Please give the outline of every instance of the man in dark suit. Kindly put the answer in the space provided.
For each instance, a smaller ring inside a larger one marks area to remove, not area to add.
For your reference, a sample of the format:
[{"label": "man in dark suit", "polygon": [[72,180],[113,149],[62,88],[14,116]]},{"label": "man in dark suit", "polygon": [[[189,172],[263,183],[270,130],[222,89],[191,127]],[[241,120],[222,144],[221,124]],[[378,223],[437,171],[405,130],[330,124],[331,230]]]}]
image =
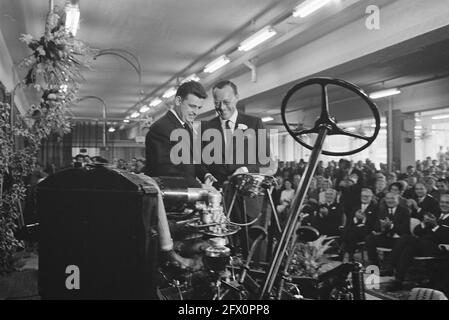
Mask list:
[{"label": "man in dark suit", "polygon": [[368,235],[372,234],[377,220],[378,208],[373,199],[374,196],[372,190],[367,188],[363,188],[360,195],[361,203],[353,209],[350,215],[353,219],[348,220],[347,225],[344,231],[342,239],[343,245],[343,250],[348,253],[350,261],[353,261],[357,243],[363,241]]},{"label": "man in dark suit", "polygon": [[440,213],[440,206],[437,200],[432,196],[428,192],[426,186],[422,183],[417,183],[415,186],[415,195],[414,199],[408,201],[412,201],[412,217],[418,219],[422,221],[424,212],[430,213],[434,215],[438,218]]},{"label": "man in dark suit", "polygon": [[[192,124],[202,106],[207,95],[203,87],[199,82],[191,81],[183,84],[178,88],[174,102],[174,108],[170,110],[162,117],[150,126],[149,130],[146,136],[146,168],[145,173],[149,176],[172,176],[183,177],[187,180],[189,187],[201,187],[196,178],[207,184],[211,184],[214,180],[213,176],[209,173],[205,166],[200,163],[195,164],[193,160],[193,133]],[[181,154],[182,158],[187,160],[180,163],[175,163],[172,151],[179,143],[183,144],[182,152],[187,151],[188,154]],[[171,140],[172,132],[180,128],[180,133],[185,133],[181,138],[181,142]]]},{"label": "man in dark suit", "polygon": [[393,248],[395,241],[403,235],[410,233],[410,215],[407,209],[399,205],[398,195],[389,191],[385,197],[385,201],[386,207],[379,210],[378,216],[372,234],[366,237],[366,245],[368,257],[370,261],[370,264],[379,265],[379,259],[376,248],[379,247]]},{"label": "man in dark suit", "polygon": [[325,193],[325,203],[318,206],[318,211],[316,215],[312,221],[312,226],[316,228],[322,235],[331,236],[340,236],[340,230],[342,230],[344,223],[344,216],[342,208],[336,201],[336,190],[332,189],[327,189]]},{"label": "man in dark suit", "polygon": [[415,230],[416,237],[410,235],[402,237],[400,241],[395,246],[391,255],[391,267],[396,271],[395,276],[395,280],[391,286],[391,290],[401,289],[404,278],[408,269],[411,265],[415,256],[439,256],[441,253],[438,247],[439,244],[449,244],[449,194],[443,194],[440,201],[441,211],[438,218],[431,214],[424,214],[425,217],[422,224],[417,226]]},{"label": "man in dark suit", "polygon": [[[193,130],[191,126],[207,95],[204,89],[200,83],[193,81],[182,84],[178,89],[174,101],[174,108],[170,110],[162,117],[153,124],[151,126],[146,136],[146,163],[145,174],[149,176],[171,176],[184,177],[190,187],[200,187],[201,185],[197,182],[196,177],[203,181],[208,185],[212,185],[215,180],[200,163],[194,165],[192,148],[193,136]],[[184,269],[194,269],[199,267],[197,261],[182,257],[173,250],[173,242],[164,208],[162,211],[164,205],[160,198],[158,211],[159,219],[159,233],[160,245],[163,259],[174,265]],[[183,162],[179,163],[175,163],[171,149],[176,147],[179,142],[183,148],[181,150]],[[171,136],[174,131],[179,129],[181,136],[181,141],[172,141]]]},{"label": "man in dark suit", "polygon": [[[234,83],[228,80],[218,82],[212,89],[215,108],[217,116],[202,126],[204,131],[216,131],[221,138],[221,150],[214,150],[213,158],[219,160],[208,164],[208,170],[217,180],[215,187],[224,189],[224,201],[228,206],[236,189],[230,184],[223,185],[232,175],[243,173],[261,173],[274,175],[277,169],[277,162],[271,160],[269,146],[268,132],[265,128],[261,119],[247,115],[237,110],[239,95],[237,87]],[[262,201],[258,198],[244,198],[238,194],[231,215],[232,221],[243,223],[256,218],[262,210]],[[240,246],[245,254],[249,249],[249,243],[245,228],[241,233]],[[270,214],[266,214],[258,218],[257,224],[268,229]],[[217,156],[216,151],[222,153]]]},{"label": "man in dark suit", "polygon": [[[220,163],[213,163],[208,165],[208,169],[217,180],[216,187],[221,187],[226,180],[233,174],[249,172],[259,174],[261,167],[267,167],[274,163],[263,160],[271,160],[269,147],[268,132],[260,118],[253,117],[245,114],[237,110],[237,105],[239,97],[237,88],[235,84],[229,80],[225,80],[216,84],[212,89],[215,107],[218,116],[214,118],[204,125],[202,129],[214,129],[221,133],[222,141],[222,146],[220,158]],[[240,134],[245,135],[243,146],[236,142]],[[262,145],[259,137],[263,136],[265,140],[265,150],[258,148]],[[264,152],[265,159],[260,159],[259,155]],[[277,167],[272,173],[272,167],[269,173],[275,174]]]}]

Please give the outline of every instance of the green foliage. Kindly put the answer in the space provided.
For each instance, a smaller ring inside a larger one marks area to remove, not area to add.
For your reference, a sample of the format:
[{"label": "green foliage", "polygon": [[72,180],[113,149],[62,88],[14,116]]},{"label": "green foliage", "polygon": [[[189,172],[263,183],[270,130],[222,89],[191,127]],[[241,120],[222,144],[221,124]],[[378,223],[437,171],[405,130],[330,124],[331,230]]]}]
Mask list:
[{"label": "green foliage", "polygon": [[333,240],[330,241],[326,239],[326,236],[322,236],[313,242],[304,243],[300,243],[296,246],[289,273],[293,275],[308,277],[312,278],[317,279],[321,273],[321,269],[331,261],[327,252],[331,247]]},{"label": "green foliage", "polygon": [[[70,131],[71,124],[67,116],[68,111],[67,106],[76,99],[76,94],[79,88],[79,82],[83,80],[80,69],[90,66],[89,62],[96,52],[67,32],[64,27],[64,13],[59,8],[48,14],[46,23],[45,34],[38,40],[29,35],[24,35],[20,38],[32,50],[32,54],[23,60],[20,66],[27,69],[25,79],[18,84],[32,87],[43,94],[39,105],[32,105],[25,115],[17,115],[12,119],[11,106],[0,102],[0,273],[14,271],[14,254],[23,244],[14,237],[14,233],[17,229],[16,221],[20,214],[21,204],[25,197],[26,191],[25,178],[31,174],[36,160],[36,156],[41,146],[42,141],[54,133],[61,135]],[[15,145],[15,139],[21,139],[24,143],[25,148],[19,149]]]}]

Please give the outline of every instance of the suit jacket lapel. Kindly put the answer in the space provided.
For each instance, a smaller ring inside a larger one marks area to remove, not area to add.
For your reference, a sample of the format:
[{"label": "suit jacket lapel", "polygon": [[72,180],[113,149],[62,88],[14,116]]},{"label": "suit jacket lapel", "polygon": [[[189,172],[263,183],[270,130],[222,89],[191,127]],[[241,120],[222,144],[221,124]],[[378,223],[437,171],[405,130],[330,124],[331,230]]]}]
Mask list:
[{"label": "suit jacket lapel", "polygon": [[173,114],[171,110],[167,111],[166,115],[165,115],[170,122],[178,128],[184,128],[183,126],[174,114]]}]

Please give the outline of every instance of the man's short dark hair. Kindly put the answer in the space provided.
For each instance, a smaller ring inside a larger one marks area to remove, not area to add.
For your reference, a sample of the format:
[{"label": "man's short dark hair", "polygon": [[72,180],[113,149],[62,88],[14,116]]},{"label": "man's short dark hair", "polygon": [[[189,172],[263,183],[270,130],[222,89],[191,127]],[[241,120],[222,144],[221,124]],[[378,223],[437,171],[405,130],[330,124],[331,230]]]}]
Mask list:
[{"label": "man's short dark hair", "polygon": [[232,81],[228,80],[221,80],[213,86],[212,91],[213,91],[216,89],[221,89],[225,87],[225,86],[229,86],[231,87],[233,91],[236,96],[238,95],[238,91],[237,87]]},{"label": "man's short dark hair", "polygon": [[404,188],[402,183],[398,182],[395,182],[391,184],[390,185],[388,188],[389,191],[391,191],[391,189],[393,186],[397,187],[400,192],[402,192]]},{"label": "man's short dark hair", "polygon": [[206,99],[207,95],[206,91],[202,85],[198,82],[194,81],[189,81],[180,85],[178,89],[177,88],[176,96],[179,96],[182,100],[186,99],[189,94],[195,95],[197,97],[202,99]]}]

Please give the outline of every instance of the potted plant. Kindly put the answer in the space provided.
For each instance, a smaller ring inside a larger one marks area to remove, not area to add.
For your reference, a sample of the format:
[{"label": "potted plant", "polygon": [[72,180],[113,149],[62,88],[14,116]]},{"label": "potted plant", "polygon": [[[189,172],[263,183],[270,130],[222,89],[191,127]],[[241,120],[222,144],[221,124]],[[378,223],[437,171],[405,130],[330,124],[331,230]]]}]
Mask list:
[{"label": "potted plant", "polygon": [[328,251],[333,248],[332,244],[334,240],[329,240],[326,236],[322,236],[312,242],[302,243],[298,243],[295,248],[293,257],[289,272],[293,282],[297,285],[300,290],[302,296],[306,298],[315,299],[319,299],[318,284],[318,279],[320,275],[334,268],[338,263],[331,259],[332,255]]}]

